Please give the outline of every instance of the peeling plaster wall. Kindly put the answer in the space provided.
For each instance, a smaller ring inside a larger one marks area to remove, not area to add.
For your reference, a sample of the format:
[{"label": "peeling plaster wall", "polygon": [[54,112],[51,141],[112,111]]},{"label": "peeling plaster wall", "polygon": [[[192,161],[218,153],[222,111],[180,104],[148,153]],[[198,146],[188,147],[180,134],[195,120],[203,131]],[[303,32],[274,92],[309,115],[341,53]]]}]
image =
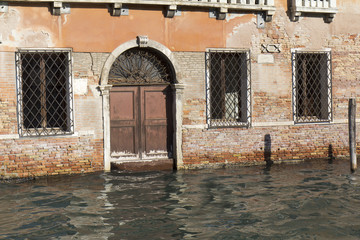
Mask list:
[{"label": "peeling plaster wall", "polygon": [[[177,80],[185,85],[183,97],[183,131],[182,148],[185,164],[191,165],[228,162],[259,161],[263,160],[264,134],[271,134],[274,151],[273,157],[279,159],[314,157],[326,157],[331,143],[335,155],[347,155],[346,123],[348,98],[356,97],[358,102],[357,118],[360,119],[360,90],[359,85],[360,67],[360,25],[356,24],[360,16],[360,2],[353,0],[338,1],[339,11],[331,24],[324,23],[322,16],[302,16],[298,22],[291,22],[288,15],[288,0],[274,0],[277,8],[272,21],[267,23],[264,29],[257,29],[257,16],[250,12],[229,13],[224,21],[209,18],[209,12],[205,9],[182,8],[181,15],[173,18],[163,18],[163,7],[147,7],[131,6],[129,16],[112,17],[105,5],[71,5],[71,13],[58,16],[51,15],[49,5],[45,3],[10,3],[8,13],[0,13],[0,33],[1,37],[0,52],[0,162],[6,167],[6,171],[20,177],[37,175],[58,174],[73,172],[94,171],[103,169],[103,133],[102,98],[97,88],[104,63],[111,52],[120,45],[140,35],[147,35],[150,39],[158,42],[173,51],[180,73]],[[57,138],[21,139],[17,134],[15,52],[19,48],[73,48],[74,106],[75,135]],[[251,99],[252,125],[249,129],[245,128],[211,129],[206,128],[205,53],[207,48],[234,48],[249,49],[251,53]],[[318,50],[330,48],[332,52],[333,79],[332,84],[334,123],[321,125],[310,124],[305,126],[293,125],[292,106],[292,83],[291,50],[295,48]],[[277,53],[261,53],[262,44],[279,44],[281,51]],[[0,168],[0,178],[3,173]]]},{"label": "peeling plaster wall", "polygon": [[[105,5],[92,5],[88,9],[80,5],[72,4],[71,13],[58,16],[51,15],[49,5],[45,3],[18,5],[10,4],[8,13],[0,13],[0,31],[2,38],[1,50],[9,51],[21,47],[70,47],[79,52],[110,52],[122,43],[135,38],[138,35],[148,35],[150,39],[157,41],[166,46],[173,51],[202,51],[210,47],[230,47],[251,48],[256,51],[255,47],[262,35],[284,35],[292,41],[301,41],[309,47],[318,48],[334,35],[360,32],[360,26],[356,22],[360,12],[358,4],[352,0],[338,1],[339,11],[336,15],[333,24],[324,24],[322,17],[301,17],[299,22],[290,22],[287,10],[287,0],[280,0],[275,2],[277,7],[273,22],[267,24],[265,29],[256,29],[256,15],[252,13],[229,13],[224,21],[209,18],[208,10],[186,8],[182,8],[181,16],[177,16],[173,18],[165,18],[162,13],[163,7],[149,7],[145,10],[136,6],[131,6],[129,16],[111,17]],[[274,22],[284,26],[275,27]]]},{"label": "peeling plaster wall", "polygon": [[14,8],[10,8],[8,13],[0,13],[0,31],[2,38],[2,43],[0,46],[0,50],[9,50],[14,49],[20,47],[26,48],[35,47],[39,48],[50,47],[54,47],[53,39],[54,37],[52,33],[45,26],[37,25],[36,24],[32,25],[29,20],[24,21],[24,17],[22,11]]}]

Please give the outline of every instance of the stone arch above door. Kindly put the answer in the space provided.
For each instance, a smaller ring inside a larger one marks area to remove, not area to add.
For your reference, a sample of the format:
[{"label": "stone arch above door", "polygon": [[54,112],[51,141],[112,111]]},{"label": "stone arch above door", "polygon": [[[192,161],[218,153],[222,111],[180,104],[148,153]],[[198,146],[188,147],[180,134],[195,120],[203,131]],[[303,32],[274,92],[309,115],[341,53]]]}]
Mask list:
[{"label": "stone arch above door", "polygon": [[[130,49],[140,47],[140,45],[136,39],[135,40],[131,40],[123,44],[122,44],[118,47],[110,54],[105,63],[101,73],[100,86],[108,85],[109,72],[113,64],[120,55],[126,51]],[[145,47],[146,48],[153,49],[151,50],[156,51],[160,54],[164,56],[162,57],[167,60],[169,64],[172,68],[173,74],[174,84],[180,83],[179,78],[178,80],[179,71],[175,58],[173,54],[168,48],[161,44],[157,42],[149,39]]]},{"label": "stone arch above door", "polygon": [[108,80],[108,84],[115,85],[138,85],[161,84],[170,84],[174,82],[174,75],[172,66],[169,63],[159,52],[154,50],[150,48],[132,48],[125,51],[119,56],[114,61],[109,73]]},{"label": "stone arch above door", "polygon": [[113,84],[109,84],[109,75],[111,68],[118,57],[129,49],[138,48],[144,48],[155,52],[161,56],[168,64],[171,69],[172,75],[172,79],[171,84],[173,91],[174,100],[173,104],[174,118],[174,156],[176,167],[182,167],[183,164],[182,159],[181,145],[182,133],[182,102],[184,85],[179,84],[179,73],[175,58],[172,52],[168,48],[157,42],[152,40],[147,40],[145,42],[140,42],[139,38],[136,40],[132,40],[120,45],[110,54],[106,61],[102,70],[99,89],[100,89],[103,101],[103,120],[104,142],[104,170],[108,172],[111,168],[110,143],[110,101],[109,94]]}]

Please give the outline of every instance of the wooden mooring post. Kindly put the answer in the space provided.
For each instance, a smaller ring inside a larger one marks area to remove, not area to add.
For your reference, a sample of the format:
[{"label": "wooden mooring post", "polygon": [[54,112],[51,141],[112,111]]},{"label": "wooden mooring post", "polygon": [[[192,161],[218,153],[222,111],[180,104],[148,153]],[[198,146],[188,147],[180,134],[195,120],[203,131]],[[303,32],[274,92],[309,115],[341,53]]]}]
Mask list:
[{"label": "wooden mooring post", "polygon": [[356,102],[354,98],[350,98],[352,99],[349,99],[349,137],[350,155],[351,171],[354,172],[357,168],[357,164],[356,145]]}]

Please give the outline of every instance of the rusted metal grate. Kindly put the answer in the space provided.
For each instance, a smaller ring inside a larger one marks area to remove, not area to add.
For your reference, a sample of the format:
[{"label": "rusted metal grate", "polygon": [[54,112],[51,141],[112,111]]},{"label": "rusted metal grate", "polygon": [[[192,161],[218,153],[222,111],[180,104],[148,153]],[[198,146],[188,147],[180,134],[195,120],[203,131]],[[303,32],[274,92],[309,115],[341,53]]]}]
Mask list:
[{"label": "rusted metal grate", "polygon": [[294,119],[295,123],[320,122],[331,122],[332,115],[331,72],[331,51],[315,52],[304,52],[296,51],[292,53],[293,71],[293,92],[294,100],[293,98]]},{"label": "rusted metal grate", "polygon": [[18,101],[19,130],[20,136],[56,135],[61,134],[68,134],[73,132],[72,107],[71,65],[71,56],[69,51],[57,50],[50,51],[38,50],[21,50],[16,53],[18,92],[17,91]]},{"label": "rusted metal grate", "polygon": [[250,125],[250,94],[251,90],[250,85],[250,51],[230,50],[211,50],[206,53],[207,79],[207,121],[210,127],[223,127],[246,126]]}]

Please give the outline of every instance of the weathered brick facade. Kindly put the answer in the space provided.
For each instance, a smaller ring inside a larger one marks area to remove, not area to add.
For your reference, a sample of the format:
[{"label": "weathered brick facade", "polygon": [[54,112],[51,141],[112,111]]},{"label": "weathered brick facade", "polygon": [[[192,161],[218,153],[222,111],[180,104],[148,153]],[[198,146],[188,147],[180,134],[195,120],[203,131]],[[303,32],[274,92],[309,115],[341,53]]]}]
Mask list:
[{"label": "weathered brick facade", "polygon": [[[291,21],[288,14],[289,1],[279,0],[275,2],[276,11],[272,21],[266,23],[265,28],[257,28],[257,16],[251,12],[228,13],[225,20],[209,19],[209,12],[183,8],[182,15],[165,19],[160,8],[148,11],[135,7],[130,10],[130,16],[113,17],[108,14],[105,7],[97,9],[90,4],[88,8],[72,7],[69,15],[52,16],[44,3],[32,5],[10,4],[8,12],[2,13],[6,22],[0,23],[2,40],[0,50],[0,178],[15,177],[26,177],[99,171],[104,169],[107,148],[106,129],[106,84],[102,82],[107,69],[107,63],[116,49],[139,35],[145,35],[171,52],[173,59],[169,58],[176,71],[176,83],[184,86],[184,90],[176,93],[176,120],[175,134],[178,152],[175,156],[178,168],[216,167],[235,164],[261,164],[270,161],[349,156],[347,119],[349,98],[357,98],[357,139],[360,134],[360,78],[360,27],[353,24],[360,17],[359,4],[349,0],[338,2],[338,11],[332,23],[325,23],[322,15],[306,15],[296,22]],[[15,52],[22,48],[72,48],[72,77],[74,134],[55,136],[21,137],[18,132],[18,120]],[[210,48],[250,50],[251,74],[251,90],[250,103],[251,120],[249,127],[210,128],[207,124],[207,105],[205,52]],[[331,51],[332,63],[332,121],[324,123],[295,124],[293,114],[293,65],[291,53],[293,49],[317,51],[325,49]],[[275,44],[281,48],[278,52],[263,52],[262,47]],[[357,140],[357,153],[360,151],[360,144]],[[99,26],[99,19],[104,22]],[[87,20],[80,16],[88,16]]]},{"label": "weathered brick facade", "polygon": [[[213,129],[203,126],[206,122],[206,102],[204,80],[204,53],[182,53],[177,55],[184,72],[192,72],[184,75],[184,83],[192,86],[185,90],[184,99],[184,118],[183,159],[185,168],[204,167],[211,165],[217,166],[232,163],[247,164],[256,162],[264,164],[265,156],[265,135],[269,135],[271,139],[271,161],[314,158],[322,158],[330,156],[348,156],[348,128],[347,124],[348,106],[348,98],[356,98],[359,102],[359,68],[360,62],[359,35],[350,31],[348,34],[334,34],[333,29],[320,18],[307,18],[296,24],[290,22],[284,10],[279,10],[271,23],[267,23],[266,28],[258,34],[254,34],[248,44],[233,39],[229,40],[228,47],[248,47],[252,54],[251,68],[252,102],[252,126],[248,128],[223,128]],[[326,124],[308,124],[294,125],[292,113],[292,71],[291,52],[293,48],[321,50],[326,48],[331,49],[332,59],[332,96],[333,122]],[[273,62],[263,64],[257,58],[262,55],[259,44],[281,44],[281,53],[265,54],[273,56]],[[238,34],[248,31],[254,32],[256,27],[250,27],[245,24],[237,29]],[[360,108],[357,104],[357,117]],[[357,127],[357,137],[360,132]],[[202,63],[196,66],[195,62]],[[186,59],[192,58],[191,62]],[[358,142],[357,151],[360,147]]]},{"label": "weathered brick facade", "polygon": [[[101,126],[102,122],[101,111],[101,100],[98,93],[93,86],[98,86],[98,81],[99,77],[92,74],[91,62],[84,61],[91,55],[84,53],[78,53],[74,54],[73,72],[76,77],[82,77],[86,79],[87,83],[84,90],[76,84],[77,79],[74,80],[74,102],[75,134],[68,136],[51,136],[29,137],[20,137],[17,133],[17,116],[15,68],[15,56],[14,52],[2,52],[1,57],[2,65],[0,69],[1,73],[0,81],[1,85],[1,100],[0,104],[1,108],[0,123],[1,128],[0,133],[0,178],[6,178],[31,177],[49,175],[67,174],[99,171],[103,170],[103,132]],[[100,64],[104,62],[99,61]]]}]

